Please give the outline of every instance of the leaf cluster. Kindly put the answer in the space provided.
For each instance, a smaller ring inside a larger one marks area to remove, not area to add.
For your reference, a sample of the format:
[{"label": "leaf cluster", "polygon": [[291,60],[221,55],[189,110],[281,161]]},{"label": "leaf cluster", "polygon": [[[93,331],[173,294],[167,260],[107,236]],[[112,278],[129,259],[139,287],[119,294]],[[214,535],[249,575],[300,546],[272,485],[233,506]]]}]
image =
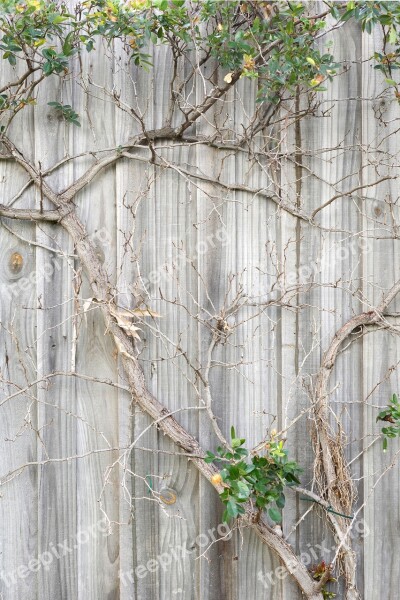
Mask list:
[{"label": "leaf cluster", "polygon": [[391,423],[391,425],[383,427],[381,431],[383,435],[383,448],[385,452],[388,444],[388,438],[394,438],[400,436],[400,403],[397,394],[393,394],[391,399],[387,408],[379,413],[375,421],[383,421]]},{"label": "leaf cluster", "polygon": [[331,574],[331,565],[327,565],[324,560],[320,563],[309,568],[314,580],[320,581],[324,577],[328,576],[321,590],[322,595],[324,599],[332,599],[336,597],[335,593],[326,589],[326,584],[337,581]]},{"label": "leaf cluster", "polygon": [[[394,72],[400,68],[400,3],[395,1],[384,2],[360,1],[352,1],[347,3],[345,12],[340,17],[342,21],[353,19],[361,24],[362,31],[371,34],[374,27],[379,26],[383,32],[383,48],[382,52],[375,52],[373,56],[376,64],[374,68],[381,71],[384,75],[387,84],[394,88],[395,97],[400,101],[399,81],[396,81]],[[333,9],[333,13],[336,14],[337,10]]]},{"label": "leaf cluster", "polygon": [[[319,14],[313,14],[309,3],[303,1],[283,2],[221,0],[195,0],[189,3],[182,0],[82,0],[72,9],[62,0],[3,0],[0,4],[0,55],[14,67],[21,61],[41,72],[43,77],[54,76],[64,77],[71,71],[71,62],[83,52],[91,52],[101,40],[111,47],[117,39],[121,42],[132,62],[139,67],[149,68],[151,64],[151,45],[164,44],[171,46],[174,57],[188,56],[195,49],[201,63],[213,57],[221,67],[229,72],[223,77],[228,84],[240,76],[258,80],[257,101],[278,104],[285,98],[294,94],[300,88],[316,92],[326,91],[326,83],[338,73],[339,66],[328,46],[316,41],[327,30],[328,16],[342,22],[352,19],[360,23],[363,30],[370,34],[375,26],[383,27],[385,50],[375,53],[376,67],[382,71],[388,84],[394,87],[396,96],[400,101],[400,93],[393,71],[400,67],[400,2],[351,1],[344,4],[332,3]],[[10,99],[0,107],[0,111],[15,107]],[[17,109],[25,105],[17,102]],[[386,52],[386,43],[392,47]]]},{"label": "leaf cluster", "polygon": [[71,123],[75,125],[80,127],[79,116],[72,108],[71,105],[63,105],[58,102],[53,101],[48,103],[48,105],[54,108],[61,113],[66,122]]},{"label": "leaf cluster", "polygon": [[282,522],[281,511],[285,505],[285,498],[284,491],[285,487],[300,483],[298,477],[301,470],[297,463],[288,459],[288,452],[284,447],[284,441],[273,438],[265,444],[263,457],[257,454],[251,455],[244,446],[246,439],[237,437],[234,427],[231,427],[231,448],[218,447],[215,454],[208,450],[205,461],[209,463],[215,463],[221,467],[220,473],[223,487],[220,497],[225,506],[223,520],[227,522],[245,513],[245,503],[251,501],[259,514],[266,509],[270,518],[277,523]]}]

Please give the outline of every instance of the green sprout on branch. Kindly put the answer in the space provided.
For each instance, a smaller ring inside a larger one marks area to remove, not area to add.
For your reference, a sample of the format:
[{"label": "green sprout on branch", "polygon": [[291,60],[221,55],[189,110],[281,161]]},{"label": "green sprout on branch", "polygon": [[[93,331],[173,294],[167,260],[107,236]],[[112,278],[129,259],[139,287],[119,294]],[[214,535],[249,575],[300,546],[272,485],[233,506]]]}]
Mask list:
[{"label": "green sprout on branch", "polygon": [[377,417],[375,421],[383,421],[391,423],[391,425],[383,427],[381,431],[383,435],[383,450],[386,451],[388,443],[388,438],[394,438],[400,436],[400,405],[397,394],[393,394],[389,404],[386,409],[380,412]]}]

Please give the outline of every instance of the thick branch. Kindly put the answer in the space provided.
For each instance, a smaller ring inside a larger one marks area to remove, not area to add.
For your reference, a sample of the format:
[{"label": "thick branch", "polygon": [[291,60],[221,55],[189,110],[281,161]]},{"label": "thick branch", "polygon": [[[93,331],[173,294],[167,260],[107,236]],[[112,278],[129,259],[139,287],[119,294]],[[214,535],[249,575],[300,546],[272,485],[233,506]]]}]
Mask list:
[{"label": "thick branch", "polygon": [[0,216],[5,217],[12,219],[32,221],[58,222],[60,218],[60,214],[56,211],[42,211],[31,209],[14,209],[1,204],[0,205]]},{"label": "thick branch", "polygon": [[[112,300],[113,294],[106,274],[98,258],[95,248],[84,230],[75,213],[70,212],[64,218],[62,223],[73,239],[77,253],[89,277],[93,292],[101,306],[108,329],[113,336],[121,355],[122,361],[129,383],[133,397],[138,406],[150,416],[153,420],[158,421],[158,427],[174,442],[188,454],[193,455],[192,461],[200,472],[210,481],[212,476],[216,472],[215,468],[205,463],[199,456],[204,456],[204,452],[195,438],[188,433],[173,417],[169,416],[160,421],[164,415],[168,415],[168,409],[159,402],[147,389],[143,373],[134,352],[131,340],[119,326],[113,315],[117,310]],[[277,554],[309,600],[322,600],[322,595],[316,592],[316,584],[304,566],[287,543],[263,522],[255,523],[252,508],[248,507],[243,520],[254,529],[259,537]]]},{"label": "thick branch", "polygon": [[[378,323],[384,320],[384,313],[392,301],[400,291],[400,279],[392,287],[384,297],[375,310],[365,312],[350,319],[336,332],[328,348],[324,354],[315,385],[315,411],[317,444],[321,454],[326,482],[328,499],[333,508],[338,512],[344,513],[348,507],[343,506],[339,484],[344,482],[339,480],[336,469],[336,462],[332,451],[335,447],[335,452],[340,454],[342,465],[346,464],[343,450],[332,435],[329,429],[329,403],[328,382],[340,350],[344,342],[356,328]],[[358,600],[360,597],[356,589],[355,572],[355,556],[350,544],[346,539],[346,529],[344,525],[340,528],[335,521],[335,530],[343,549],[343,560],[347,585],[346,600]]]},{"label": "thick branch", "polygon": [[[122,360],[133,398],[139,407],[155,421],[159,429],[188,454],[196,467],[209,481],[216,472],[216,468],[206,463],[202,458],[205,454],[198,442],[169,412],[147,389],[143,372],[137,359],[131,339],[119,325],[115,315],[119,313],[114,301],[115,295],[106,273],[98,257],[96,249],[74,211],[69,204],[47,185],[42,188],[45,195],[59,207],[60,222],[70,235],[74,243],[77,253],[88,276],[93,293],[102,311],[108,330],[113,337]],[[317,584],[289,545],[263,521],[255,521],[253,508],[249,504],[241,521],[245,524],[252,527],[260,538],[273,550],[309,600],[324,600]],[[41,183],[39,173],[27,162],[23,156],[8,140],[6,145],[17,161],[30,175],[38,187]],[[215,486],[217,490],[221,491],[220,486]]]}]

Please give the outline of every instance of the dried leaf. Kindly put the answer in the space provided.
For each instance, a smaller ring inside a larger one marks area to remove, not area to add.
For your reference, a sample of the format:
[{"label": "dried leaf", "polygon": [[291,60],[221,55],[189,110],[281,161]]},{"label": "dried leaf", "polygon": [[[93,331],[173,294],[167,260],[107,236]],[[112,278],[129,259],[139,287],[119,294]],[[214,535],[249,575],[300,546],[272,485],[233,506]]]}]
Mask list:
[{"label": "dried leaf", "polygon": [[156,312],[146,308],[142,309],[135,309],[131,310],[123,309],[116,310],[111,306],[110,311],[112,315],[117,321],[118,325],[130,336],[136,339],[140,340],[140,336],[137,332],[142,330],[131,322],[136,317],[147,317],[158,318],[162,317]]},{"label": "dried leaf", "polygon": [[126,318],[124,319],[131,318],[132,318],[132,311],[123,309],[114,310],[112,307],[110,310],[111,314],[117,318],[117,317]]},{"label": "dried leaf", "polygon": [[93,298],[89,298],[85,300],[83,304],[83,312],[86,313],[93,301]]},{"label": "dried leaf", "polygon": [[86,314],[90,307],[93,302],[94,298],[92,297],[90,298],[89,298],[84,301],[82,306],[83,310],[84,319],[86,326],[87,324],[87,316]]},{"label": "dried leaf", "polygon": [[130,336],[136,339],[140,340],[140,337],[137,332],[142,330],[131,323],[132,316],[130,311],[121,310],[116,312],[112,307],[110,311],[117,321],[118,325]]},{"label": "dried leaf", "polygon": [[119,322],[120,327],[125,330],[127,334],[135,339],[140,340],[140,335],[136,332],[141,332],[141,329],[131,324],[127,326],[120,323]]},{"label": "dried leaf", "polygon": [[115,338],[115,342],[119,353],[128,357],[130,356],[128,352],[127,353],[123,345],[120,340],[116,337]]}]

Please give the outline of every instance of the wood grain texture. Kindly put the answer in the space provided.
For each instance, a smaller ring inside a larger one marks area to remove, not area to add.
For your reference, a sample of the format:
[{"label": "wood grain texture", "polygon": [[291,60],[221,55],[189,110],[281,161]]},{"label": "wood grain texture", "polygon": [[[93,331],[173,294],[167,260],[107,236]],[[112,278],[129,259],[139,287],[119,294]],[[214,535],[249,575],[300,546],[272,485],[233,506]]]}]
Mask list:
[{"label": "wood grain texture", "polygon": [[[314,117],[286,128],[289,113],[280,112],[284,125],[258,132],[257,142],[287,155],[279,162],[250,166],[246,153],[157,140],[157,165],[150,163],[148,148],[139,148],[109,167],[76,196],[78,211],[118,292],[118,305],[128,310],[143,301],[163,316],[141,323],[143,341],[136,343],[149,389],[208,450],[219,444],[205,409],[207,386],[202,382],[210,355],[209,389],[218,425],[227,437],[232,424],[252,447],[273,428],[285,428],[304,410],[304,414],[291,429],[287,447],[304,467],[303,486],[312,485],[311,422],[309,412],[313,380],[334,332],[349,318],[376,303],[399,275],[398,239],[370,240],[363,252],[359,243],[360,231],[385,236],[391,216],[386,198],[398,196],[398,182],[386,182],[359,194],[344,195],[316,215],[316,226],[298,220],[262,195],[224,188],[214,180],[270,191],[279,181],[283,201],[310,213],[333,196],[376,178],[373,151],[380,142],[390,169],[398,169],[398,140],[386,137],[395,127],[399,107],[381,95],[382,77],[364,61],[333,81]],[[9,381],[22,387],[56,370],[76,373],[39,384],[0,407],[0,477],[27,462],[86,455],[80,458],[29,467],[2,487],[0,502],[0,591],[5,600],[240,600],[300,600],[301,594],[288,577],[260,580],[280,565],[252,531],[235,532],[231,540],[214,542],[223,507],[209,484],[135,405],[126,390],[80,378],[99,377],[126,387],[123,370],[96,304],[83,309],[91,294],[89,283],[80,269],[70,240],[56,225],[24,223],[3,219],[0,225],[1,270],[0,330],[1,400],[16,391]],[[10,135],[36,165],[45,170],[65,155],[116,147],[142,130],[128,108],[136,109],[149,129],[162,128],[168,116],[172,60],[164,46],[153,50],[154,67],[148,74],[129,63],[121,49],[100,47],[96,53],[84,55],[80,65],[88,96],[73,78],[61,86],[49,77],[34,110],[28,109]],[[377,435],[376,412],[399,387],[399,341],[394,332],[374,331],[354,336],[339,357],[329,382],[332,417],[340,413],[348,442],[345,455],[350,458],[369,446],[371,432]],[[364,523],[352,541],[359,560],[358,583],[364,599],[398,597],[396,558],[399,550],[398,463],[371,492],[380,472],[388,466],[393,454],[382,454],[379,441],[350,467],[358,483],[355,511],[365,502]],[[322,522],[320,510],[288,490],[282,531],[296,550],[315,561],[332,559],[332,533]],[[191,129],[206,137],[217,123],[227,139],[233,140],[250,125],[257,87],[244,78]],[[332,34],[338,59],[370,57],[375,42],[348,24]],[[271,299],[271,274],[280,273],[282,289],[290,289],[290,275],[300,272],[305,285],[301,291],[287,294],[287,306],[254,306]],[[93,154],[68,163],[49,177],[49,183],[60,192],[94,162]],[[25,174],[10,161],[1,160],[2,203],[6,204],[27,180]],[[17,568],[66,542],[71,551],[25,578],[10,576]],[[81,116],[82,128],[68,127],[46,103],[50,100],[70,102]],[[239,290],[244,306],[225,321],[232,333],[212,345],[212,326],[229,311]],[[41,196],[29,188],[14,207],[40,208]],[[200,77],[184,91],[199,102],[205,91]],[[33,282],[21,286],[18,282],[36,272]],[[110,100],[113,90],[120,96],[120,107]],[[22,271],[12,259],[14,253],[21,255]],[[162,555],[166,565],[148,565]],[[327,146],[340,147],[335,153],[326,151]],[[10,76],[2,63],[2,79]],[[177,112],[171,123],[180,123]],[[398,311],[399,299],[390,308]]]},{"label": "wood grain texture", "polygon": [[[382,452],[381,441],[371,448],[364,460],[364,497],[367,503],[364,515],[369,534],[365,539],[364,571],[366,600],[371,600],[378,595],[389,598],[395,594],[396,583],[393,570],[399,546],[398,532],[400,523],[399,504],[395,499],[399,484],[399,469],[397,464],[387,472],[376,486],[380,473],[387,469],[394,457],[397,447],[390,444],[387,454]],[[376,406],[386,406],[393,392],[399,389],[399,373],[394,366],[399,358],[399,337],[391,332],[371,332],[363,338],[363,397],[368,398],[363,411],[364,431],[375,431],[381,427],[376,422]],[[385,123],[393,118],[397,108],[391,105],[389,91],[378,96],[377,91],[381,84],[381,76],[367,64],[363,65],[362,95],[366,94],[374,100],[363,107],[362,116],[362,137],[367,151],[363,153],[364,178],[372,180],[377,176],[371,160],[372,147],[380,147],[388,158],[387,173],[392,174],[395,170],[392,165],[399,153],[399,144],[397,136],[387,139]],[[365,277],[364,293],[369,302],[377,301],[390,286],[390,282],[399,277],[399,240],[370,239],[369,252],[365,255],[363,266]],[[384,182],[369,191],[370,202],[365,218],[368,226],[377,237],[384,236],[390,210],[387,202],[388,198],[398,198],[398,186],[396,182]],[[395,299],[388,312],[399,311],[399,300]],[[372,46],[370,40],[364,39],[363,52],[368,52]],[[398,219],[398,207],[395,203],[393,216]],[[383,116],[379,119],[374,118],[379,112]],[[368,445],[367,437],[364,445]]]}]

